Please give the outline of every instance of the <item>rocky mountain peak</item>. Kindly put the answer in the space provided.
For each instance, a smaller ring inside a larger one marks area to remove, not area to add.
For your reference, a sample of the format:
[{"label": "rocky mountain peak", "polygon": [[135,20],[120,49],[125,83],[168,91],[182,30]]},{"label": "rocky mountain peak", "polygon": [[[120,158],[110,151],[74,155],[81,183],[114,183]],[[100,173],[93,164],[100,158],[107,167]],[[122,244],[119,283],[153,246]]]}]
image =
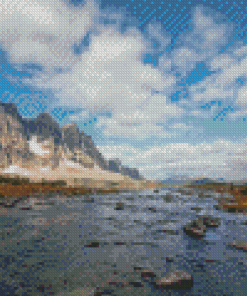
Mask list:
[{"label": "rocky mountain peak", "polygon": [[24,163],[31,166],[50,166],[54,168],[58,167],[61,160],[66,159],[83,166],[92,168],[95,165],[99,166],[101,169],[127,175],[134,179],[141,178],[137,169],[130,169],[121,165],[121,161],[117,159],[109,161],[105,159],[96,146],[91,138],[78,128],[76,123],[72,122],[61,128],[57,122],[48,112],[44,112],[38,115],[37,119],[23,119],[18,113],[16,106],[13,104],[5,104],[0,102],[0,115],[1,119],[0,138],[0,167],[5,168],[16,163]]},{"label": "rocky mountain peak", "polygon": [[77,128],[79,132],[79,130],[76,123],[72,122],[71,122],[62,127],[63,130],[72,129],[73,130],[77,130]]}]

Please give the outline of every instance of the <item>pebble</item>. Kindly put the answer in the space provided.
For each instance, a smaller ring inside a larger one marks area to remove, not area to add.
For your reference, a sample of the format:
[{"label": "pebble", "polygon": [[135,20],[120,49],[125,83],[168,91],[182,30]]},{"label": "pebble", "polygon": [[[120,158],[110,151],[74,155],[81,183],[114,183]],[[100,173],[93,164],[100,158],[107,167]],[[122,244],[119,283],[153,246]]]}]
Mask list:
[{"label": "pebble", "polygon": [[122,203],[117,203],[115,209],[116,210],[124,210],[124,204]]},{"label": "pebble", "polygon": [[95,291],[95,289],[93,288],[80,288],[80,289],[73,291],[68,294],[68,296],[91,296],[91,295],[93,296]]}]

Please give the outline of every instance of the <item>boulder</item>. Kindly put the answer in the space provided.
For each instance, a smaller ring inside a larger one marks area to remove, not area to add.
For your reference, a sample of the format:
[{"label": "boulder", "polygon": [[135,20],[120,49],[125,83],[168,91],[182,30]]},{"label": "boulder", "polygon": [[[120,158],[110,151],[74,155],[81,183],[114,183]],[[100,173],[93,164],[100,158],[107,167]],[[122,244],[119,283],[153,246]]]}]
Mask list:
[{"label": "boulder", "polygon": [[234,242],[229,244],[231,245],[229,246],[232,246],[239,250],[247,251],[247,242]]},{"label": "boulder", "polygon": [[189,235],[193,237],[201,237],[205,236],[206,232],[207,229],[205,225],[199,221],[193,221],[193,222],[189,224],[184,227],[184,232]]},{"label": "boulder", "polygon": [[146,278],[152,278],[156,277],[155,273],[151,270],[144,267],[134,267],[134,271],[141,272],[141,277]]},{"label": "boulder", "polygon": [[99,247],[100,246],[99,242],[90,242],[89,244],[84,247]]},{"label": "boulder", "polygon": [[120,202],[116,204],[115,210],[124,210],[124,204]]},{"label": "boulder", "polygon": [[220,218],[216,218],[209,216],[203,216],[201,217],[197,220],[202,221],[203,225],[205,225],[207,227],[218,227],[220,224]]},{"label": "boulder", "polygon": [[152,278],[156,277],[155,273],[152,271],[148,269],[143,270],[141,272],[141,276],[144,278]]},{"label": "boulder", "polygon": [[178,289],[188,289],[192,287],[193,285],[193,277],[188,273],[184,271],[176,271],[170,273],[166,276],[156,281],[156,285],[159,287],[163,288]]},{"label": "boulder", "polygon": [[196,237],[203,237],[206,233],[207,228],[212,227],[218,227],[220,224],[220,219],[209,216],[202,216],[188,224],[184,227],[184,232],[189,235]]}]

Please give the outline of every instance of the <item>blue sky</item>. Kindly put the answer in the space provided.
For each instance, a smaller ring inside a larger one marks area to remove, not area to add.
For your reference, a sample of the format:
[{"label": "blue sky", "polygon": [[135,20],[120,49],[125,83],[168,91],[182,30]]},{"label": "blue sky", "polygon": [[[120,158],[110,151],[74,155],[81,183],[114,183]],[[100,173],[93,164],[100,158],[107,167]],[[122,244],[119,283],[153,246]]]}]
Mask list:
[{"label": "blue sky", "polygon": [[192,178],[201,176],[230,179],[247,179],[246,141],[247,137],[247,84],[246,6],[243,1],[153,1],[147,0],[113,1],[92,1],[34,0],[30,6],[28,0],[11,0],[0,4],[0,34],[1,86],[0,90],[2,101],[16,103],[23,117],[36,117],[40,112],[49,111],[62,125],[72,121],[76,122],[80,129],[91,135],[99,149],[107,158],[118,157],[126,165],[139,168],[142,174],[148,178],[163,179],[173,176],[185,175]]}]

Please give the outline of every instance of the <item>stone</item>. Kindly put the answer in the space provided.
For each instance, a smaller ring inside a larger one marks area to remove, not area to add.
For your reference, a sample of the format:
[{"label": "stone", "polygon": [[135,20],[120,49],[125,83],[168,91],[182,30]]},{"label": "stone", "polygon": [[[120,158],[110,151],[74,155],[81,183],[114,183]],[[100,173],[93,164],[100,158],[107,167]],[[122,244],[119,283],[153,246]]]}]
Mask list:
[{"label": "stone", "polygon": [[89,244],[84,247],[99,247],[99,242],[90,242]]},{"label": "stone", "polygon": [[150,210],[150,211],[155,213],[156,211],[157,213],[157,209],[155,207],[151,207],[147,209]]},{"label": "stone", "polygon": [[129,282],[129,285],[131,285],[135,287],[143,287],[145,286],[141,283],[143,282]]},{"label": "stone", "polygon": [[197,207],[191,207],[191,210],[198,212],[200,212],[202,209],[203,208]]},{"label": "stone", "polygon": [[145,278],[151,278],[156,277],[155,273],[152,271],[148,269],[143,270],[141,272],[141,276]]},{"label": "stone", "polygon": [[122,203],[117,203],[115,209],[116,210],[124,210],[124,204]]},{"label": "stone", "polygon": [[205,236],[206,232],[206,226],[201,223],[195,223],[195,220],[193,223],[188,225],[184,227],[184,232],[189,235],[193,237],[201,237]]},{"label": "stone", "polygon": [[230,246],[232,246],[239,250],[247,251],[247,242],[240,242],[236,243],[238,242],[236,242],[230,243]]},{"label": "stone", "polygon": [[95,291],[95,290],[96,289],[87,287],[85,288],[81,288],[77,290],[75,290],[69,293],[68,296],[91,296],[91,295],[93,296]]},{"label": "stone", "polygon": [[199,218],[199,222],[201,220],[204,226],[205,225],[207,227],[218,227],[220,224],[220,218],[216,218],[209,216],[203,216]]},{"label": "stone", "polygon": [[156,281],[156,285],[159,287],[163,288],[180,289],[188,289],[192,287],[193,285],[193,277],[188,273],[184,271],[176,271],[170,273],[166,276],[161,278],[161,279]]}]

